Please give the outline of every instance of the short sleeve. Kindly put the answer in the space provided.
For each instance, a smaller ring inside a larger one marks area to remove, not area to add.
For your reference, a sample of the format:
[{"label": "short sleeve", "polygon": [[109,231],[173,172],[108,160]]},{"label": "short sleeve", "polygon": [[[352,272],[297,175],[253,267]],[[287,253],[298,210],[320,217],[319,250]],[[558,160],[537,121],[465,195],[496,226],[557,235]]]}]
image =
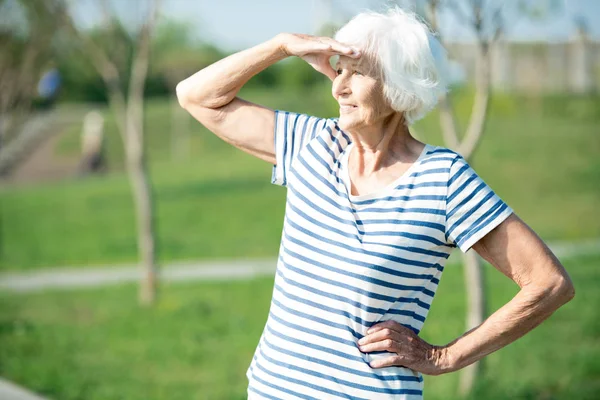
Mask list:
[{"label": "short sleeve", "polygon": [[494,192],[475,172],[462,156],[457,156],[451,167],[447,184],[446,211],[446,238],[448,243],[456,245],[465,253],[469,248],[512,214],[513,210],[497,196]]},{"label": "short sleeve", "polygon": [[301,149],[322,130],[327,126],[328,119],[321,118],[292,112],[275,110],[274,139],[276,163],[273,167],[272,174],[271,183],[282,186],[287,186],[287,174],[292,163]]}]

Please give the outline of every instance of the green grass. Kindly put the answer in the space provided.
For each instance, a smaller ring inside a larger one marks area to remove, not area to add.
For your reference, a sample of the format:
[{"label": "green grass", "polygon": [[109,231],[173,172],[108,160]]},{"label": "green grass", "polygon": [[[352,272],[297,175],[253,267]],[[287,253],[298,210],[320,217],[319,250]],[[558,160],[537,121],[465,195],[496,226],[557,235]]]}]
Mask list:
[{"label": "green grass", "polygon": [[[0,294],[0,375],[50,397],[64,400],[79,399],[93,400],[128,399],[244,399],[247,382],[245,374],[267,316],[273,281],[270,277],[246,281],[175,284],[164,285],[156,308],[140,309],[136,304],[136,288],[132,285],[81,291],[48,292],[24,295]],[[564,263],[576,285],[576,298],[529,334],[503,349],[487,357],[483,374],[471,399],[595,399],[600,387],[600,345],[597,339],[600,335],[596,306],[600,301],[597,284],[600,280],[600,256],[566,260]],[[463,333],[464,293],[462,270],[458,265],[450,265],[446,269],[423,332],[424,339],[435,344],[447,343]],[[491,311],[499,308],[517,292],[517,286],[488,265],[487,272]],[[458,373],[435,377],[425,377],[425,399],[457,399]]]},{"label": "green grass", "polygon": [[[270,184],[271,166],[230,146],[194,121],[189,160],[172,160],[170,149],[170,104],[164,100],[152,100],[146,106],[147,145],[156,204],[158,255],[160,262],[185,259],[276,256],[280,239],[286,190]],[[600,136],[597,129],[600,119],[600,98],[560,97],[529,99],[497,95],[492,104],[487,130],[472,164],[489,185],[529,224],[545,239],[576,239],[600,236],[600,219],[595,217],[600,199]],[[122,148],[112,118],[108,115],[106,121],[108,157],[113,173],[102,177],[23,187],[8,187],[0,190],[0,270],[22,270],[70,265],[81,266],[135,262],[137,249],[132,201],[126,175],[122,171]],[[299,94],[256,90],[244,93],[243,97],[271,107],[325,116],[335,115],[335,104],[328,94],[328,87]],[[416,126],[424,141],[442,145],[437,114],[433,114]],[[72,154],[78,150],[79,127],[65,134],[56,151],[60,154]],[[470,106],[468,92],[456,91],[456,108],[463,126]]]}]

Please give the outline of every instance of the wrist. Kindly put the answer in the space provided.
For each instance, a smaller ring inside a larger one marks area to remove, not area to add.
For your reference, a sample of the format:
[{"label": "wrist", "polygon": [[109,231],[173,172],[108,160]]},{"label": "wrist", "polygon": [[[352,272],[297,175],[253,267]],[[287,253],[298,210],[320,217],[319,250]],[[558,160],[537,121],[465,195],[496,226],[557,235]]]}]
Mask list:
[{"label": "wrist", "polygon": [[279,56],[283,59],[291,56],[287,49],[287,38],[288,34],[286,33],[280,33],[271,39],[272,44],[274,45]]},{"label": "wrist", "polygon": [[430,353],[430,359],[434,366],[434,368],[437,372],[436,375],[439,375],[455,371],[456,369],[454,359],[448,346],[432,346]]}]

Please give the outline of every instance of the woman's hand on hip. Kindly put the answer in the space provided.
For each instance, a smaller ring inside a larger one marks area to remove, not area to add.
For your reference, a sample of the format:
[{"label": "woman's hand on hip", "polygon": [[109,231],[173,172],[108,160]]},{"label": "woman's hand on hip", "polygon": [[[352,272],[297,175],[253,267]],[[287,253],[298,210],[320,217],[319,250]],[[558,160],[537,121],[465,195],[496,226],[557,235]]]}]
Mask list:
[{"label": "woman's hand on hip", "polygon": [[288,56],[297,56],[301,58],[311,65],[317,71],[325,75],[332,80],[335,79],[336,73],[329,63],[329,59],[333,56],[340,55],[356,58],[360,58],[360,52],[356,49],[338,42],[331,38],[327,37],[321,37],[303,34],[284,33],[277,36],[281,44],[282,51]]},{"label": "woman's hand on hip", "polygon": [[442,366],[444,355],[443,348],[429,344],[423,340],[412,330],[392,320],[388,320],[374,325],[368,330],[366,335],[358,341],[359,348],[362,352],[366,353],[374,351],[385,351],[397,354],[386,358],[372,361],[369,365],[373,368],[379,368],[393,366],[400,366],[409,368],[428,375],[439,375],[446,369]]}]

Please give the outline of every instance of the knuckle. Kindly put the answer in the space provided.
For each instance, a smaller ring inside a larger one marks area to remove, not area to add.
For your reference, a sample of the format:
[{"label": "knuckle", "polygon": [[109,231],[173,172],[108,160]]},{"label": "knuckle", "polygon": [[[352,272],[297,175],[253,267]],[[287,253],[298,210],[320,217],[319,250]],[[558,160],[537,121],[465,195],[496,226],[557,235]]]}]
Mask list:
[{"label": "knuckle", "polygon": [[387,339],[383,341],[384,345],[388,348],[391,348],[392,347],[394,343],[392,339]]},{"label": "knuckle", "polygon": [[388,328],[384,328],[382,331],[385,336],[391,336],[392,332],[392,330]]}]

